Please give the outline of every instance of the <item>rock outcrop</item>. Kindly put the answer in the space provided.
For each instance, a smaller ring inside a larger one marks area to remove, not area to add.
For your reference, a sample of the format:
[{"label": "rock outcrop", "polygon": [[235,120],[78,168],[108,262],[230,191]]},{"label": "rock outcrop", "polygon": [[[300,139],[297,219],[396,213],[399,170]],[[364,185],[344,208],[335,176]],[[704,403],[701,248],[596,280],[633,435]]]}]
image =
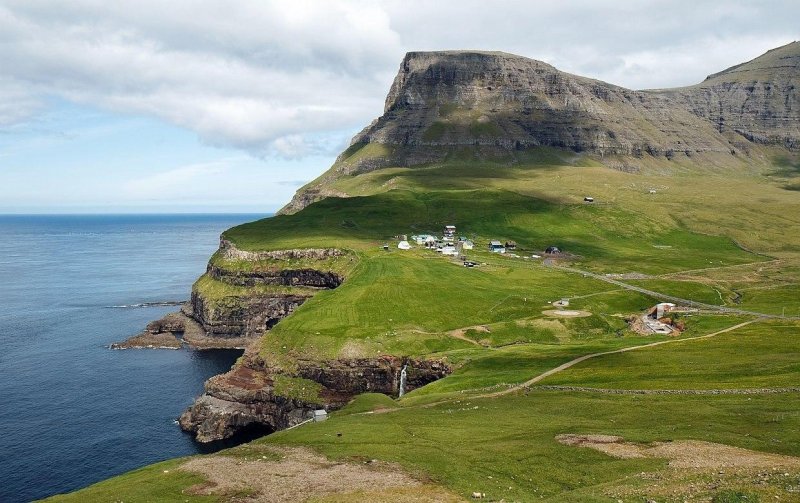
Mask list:
[{"label": "rock outcrop", "polygon": [[301,360],[297,362],[297,369],[289,374],[270,367],[264,360],[253,354],[246,354],[242,361],[229,372],[207,380],[205,392],[180,418],[179,423],[184,430],[195,433],[198,441],[209,442],[231,438],[246,428],[257,425],[270,432],[291,427],[310,418],[315,409],[335,410],[343,406],[355,395],[366,392],[375,392],[398,395],[401,369],[406,366],[407,375],[405,390],[410,391],[448,375],[452,369],[444,362],[386,356],[373,359],[344,359],[321,362]]},{"label": "rock outcrop", "polygon": [[800,42],[794,42],[772,50],[753,60],[711,75],[703,82],[692,87],[661,91],[662,96],[676,101],[693,113],[715,125],[718,131],[737,134],[754,143],[776,145],[792,150],[800,150]]},{"label": "rock outcrop", "polygon": [[210,337],[218,339],[224,339],[243,338],[251,340],[259,337],[305,302],[312,295],[304,295],[275,293],[236,297],[210,302],[201,292],[193,291],[191,296],[192,318],[201,324],[206,334]]},{"label": "rock outcrop", "polygon": [[[195,285],[189,302],[182,306],[181,311],[169,314],[159,320],[149,323],[143,332],[123,342],[110,345],[115,349],[140,348],[179,348],[183,343],[198,349],[227,348],[244,348],[296,309],[319,290],[337,288],[345,279],[337,272],[312,267],[315,263],[347,255],[344,251],[336,249],[295,249],[253,252],[239,249],[231,242],[223,238],[216,258],[211,260],[207,268],[207,277],[220,284],[237,288],[236,294],[210,295],[208,291]],[[238,269],[229,265],[247,263],[248,267]],[[292,265],[302,262],[303,268]]]},{"label": "rock outcrop", "polygon": [[410,167],[439,162],[466,147],[474,158],[512,161],[527,149],[545,146],[583,153],[618,163],[618,157],[660,157],[668,159],[698,154],[725,155],[749,150],[750,144],[775,144],[791,149],[800,149],[798,86],[800,82],[800,43],[796,42],[774,50],[754,60],[713,75],[697,86],[671,90],[635,91],[585,77],[565,73],[543,62],[500,52],[462,51],[411,52],[405,56],[387,97],[383,115],[357,134],[329,171],[314,182],[301,188],[282,212],[291,213],[332,194],[331,182],[338,178],[392,166]]}]

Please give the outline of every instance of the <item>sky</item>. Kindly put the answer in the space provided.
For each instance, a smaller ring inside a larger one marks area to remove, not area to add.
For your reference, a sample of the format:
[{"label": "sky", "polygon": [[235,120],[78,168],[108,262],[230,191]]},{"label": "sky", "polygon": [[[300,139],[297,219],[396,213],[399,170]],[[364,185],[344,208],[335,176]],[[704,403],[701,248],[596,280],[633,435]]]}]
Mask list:
[{"label": "sky", "polygon": [[560,69],[635,89],[673,87],[697,83],[710,74],[758,56],[767,50],[800,39],[799,1],[639,1],[393,0],[379,1],[157,0],[72,0],[66,1],[0,0],[0,213],[270,212],[286,203],[297,188],[323,173],[359,130],[382,113],[384,100],[404,54],[409,51],[456,49],[500,50],[544,61]]}]

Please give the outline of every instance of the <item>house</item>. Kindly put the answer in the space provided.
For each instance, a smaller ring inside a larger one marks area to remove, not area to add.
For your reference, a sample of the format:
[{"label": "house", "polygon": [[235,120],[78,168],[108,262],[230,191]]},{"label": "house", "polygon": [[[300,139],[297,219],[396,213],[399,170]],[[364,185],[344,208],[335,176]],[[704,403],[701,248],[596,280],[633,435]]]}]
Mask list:
[{"label": "house", "polygon": [[455,239],[456,229],[457,228],[453,225],[447,225],[444,227],[443,234],[443,239],[451,241]]},{"label": "house", "polygon": [[474,243],[470,240],[464,240],[460,242],[461,244],[461,248],[464,250],[472,250],[474,247]]},{"label": "house", "polygon": [[411,249],[411,246],[408,241],[404,240],[403,240],[399,242],[397,248],[403,250],[407,250]]},{"label": "house", "polygon": [[447,255],[454,256],[458,255],[458,251],[457,251],[455,246],[451,244],[447,244],[443,246],[440,250],[443,255]]},{"label": "house", "polygon": [[506,249],[505,248],[501,242],[496,240],[492,240],[494,241],[490,241],[489,247],[489,251],[491,252],[498,253],[505,253]]},{"label": "house", "polygon": [[675,309],[676,305],[672,303],[660,303],[655,306],[649,311],[649,315],[654,318],[658,320],[663,318]]}]

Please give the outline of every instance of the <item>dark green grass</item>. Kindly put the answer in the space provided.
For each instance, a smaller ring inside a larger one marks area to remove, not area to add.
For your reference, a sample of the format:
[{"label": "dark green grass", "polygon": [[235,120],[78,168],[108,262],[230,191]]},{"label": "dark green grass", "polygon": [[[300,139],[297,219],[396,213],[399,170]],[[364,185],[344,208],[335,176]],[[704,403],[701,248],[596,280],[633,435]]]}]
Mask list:
[{"label": "dark green grass", "polygon": [[627,280],[626,283],[640,286],[646,289],[673,296],[707,304],[718,305],[726,305],[733,294],[728,289],[719,285],[715,286],[695,282],[661,279],[649,279],[647,280]]},{"label": "dark green grass", "polygon": [[700,439],[765,451],[800,455],[800,416],[796,403],[781,396],[732,397],[636,396],[571,395],[558,392],[532,392],[527,395],[456,402],[428,408],[404,409],[393,413],[371,415],[341,414],[326,422],[266,437],[263,442],[277,444],[311,445],[333,458],[375,458],[396,461],[414,471],[420,471],[466,497],[474,491],[486,492],[491,500],[527,501],[544,497],[563,502],[574,491],[581,496],[575,501],[606,501],[595,487],[633,474],[663,468],[664,460],[617,460],[591,450],[559,445],[553,437],[562,433],[599,433],[620,435],[629,440],[647,442],[659,440]]},{"label": "dark green grass", "polygon": [[566,371],[550,377],[540,384],[546,384],[625,389],[718,389],[798,386],[800,371],[800,323],[760,322],[707,339],[681,341],[656,347],[599,357],[582,363]]},{"label": "dark green grass", "polygon": [[764,313],[800,317],[800,285],[796,284],[787,285],[763,288],[747,288],[740,290],[741,296],[738,307]]},{"label": "dark green grass", "polygon": [[[447,331],[475,325],[500,323],[497,336],[489,341],[493,345],[532,341],[539,336],[535,329],[516,328],[509,334],[518,319],[543,318],[542,311],[553,308],[547,303],[566,295],[586,295],[610,290],[609,284],[534,265],[520,259],[498,259],[497,263],[473,269],[465,268],[432,252],[417,251],[407,252],[370,253],[362,260],[345,283],[335,290],[321,292],[274,328],[264,343],[270,352],[300,351],[322,357],[335,357],[346,347],[367,356],[382,354],[418,355],[469,347],[468,343],[448,336]],[[589,318],[559,321],[575,337],[588,339],[615,335],[624,328],[624,321],[606,314],[635,311],[652,304],[638,294],[616,293],[602,301],[600,295],[582,299],[587,307],[612,307],[612,313],[602,312]]]},{"label": "dark green grass", "polygon": [[369,196],[344,199],[330,198],[316,203],[298,214],[271,218],[236,227],[225,232],[225,236],[242,248],[251,250],[308,247],[370,248],[381,244],[395,235],[428,232],[439,233],[444,224],[452,223],[458,226],[460,234],[475,237],[483,247],[492,239],[515,240],[526,253],[539,252],[552,245],[579,256],[582,264],[609,272],[663,272],[703,267],[711,261],[718,265],[728,265],[759,260],[755,256],[745,253],[725,238],[695,234],[679,229],[664,229],[640,215],[612,206],[560,205],[506,191],[483,189],[423,192],[395,191]]}]

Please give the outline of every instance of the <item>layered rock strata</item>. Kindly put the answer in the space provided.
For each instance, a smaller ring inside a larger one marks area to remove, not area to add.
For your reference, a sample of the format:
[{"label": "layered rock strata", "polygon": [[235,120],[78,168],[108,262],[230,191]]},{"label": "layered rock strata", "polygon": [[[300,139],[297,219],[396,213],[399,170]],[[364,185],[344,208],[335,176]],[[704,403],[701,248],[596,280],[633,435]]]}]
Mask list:
[{"label": "layered rock strata", "polygon": [[[251,354],[246,354],[242,361],[229,372],[215,377],[207,381],[204,394],[180,417],[179,423],[184,430],[195,433],[197,440],[201,442],[224,440],[253,425],[257,425],[270,431],[284,429],[308,420],[316,409],[334,410],[343,406],[355,395],[366,392],[374,392],[397,395],[399,391],[401,369],[406,366],[405,391],[410,391],[446,376],[453,370],[444,362],[385,356],[373,359],[344,359],[319,362],[298,360],[296,370],[289,375],[270,367],[265,361]],[[282,378],[297,383],[296,387],[315,384],[319,386],[310,397],[306,390],[287,388],[278,384]]]},{"label": "layered rock strata", "polygon": [[642,158],[647,156],[667,159],[698,154],[717,156],[747,154],[755,144],[777,145],[792,150],[800,150],[800,43],[795,42],[773,50],[753,60],[708,77],[703,83],[686,88],[637,91],[563,72],[546,63],[501,52],[461,51],[409,52],[404,58],[387,96],[383,114],[353,138],[350,147],[338,157],[332,168],[317,180],[301,188],[281,213],[293,213],[324,197],[347,195],[337,192],[331,183],[338,178],[388,167],[411,167],[440,162],[465,148],[473,158],[514,162],[524,150],[544,146],[590,155],[617,164],[620,157]]}]

